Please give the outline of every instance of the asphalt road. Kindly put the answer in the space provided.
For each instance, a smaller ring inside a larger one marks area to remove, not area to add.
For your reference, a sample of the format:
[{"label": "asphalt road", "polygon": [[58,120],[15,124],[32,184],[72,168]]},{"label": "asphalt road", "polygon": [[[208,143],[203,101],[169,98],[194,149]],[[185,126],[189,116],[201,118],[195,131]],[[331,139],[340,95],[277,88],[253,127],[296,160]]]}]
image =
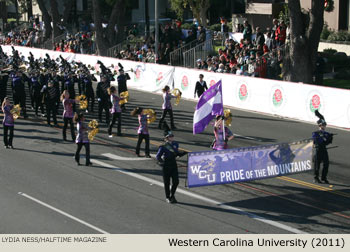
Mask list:
[{"label": "asphalt road", "polygon": [[[338,147],[329,150],[331,164],[329,175],[331,186],[323,184],[314,184],[312,172],[285,177],[249,182],[189,189],[185,187],[186,179],[186,157],[180,158],[178,162],[180,173],[180,184],[177,194],[178,204],[166,204],[165,199],[161,171],[154,159],[137,158],[134,153],[137,137],[137,119],[128,115],[135,106],[156,109],[159,118],[162,99],[160,95],[131,90],[127,113],[123,113],[122,137],[108,138],[105,123],[100,124],[101,131],[91,145],[93,167],[77,166],[72,157],[76,147],[74,143],[62,141],[62,128],[47,127],[44,118],[34,118],[31,110],[27,120],[17,119],[15,129],[14,150],[0,148],[0,155],[0,224],[0,233],[242,233],[350,233],[350,173],[347,145],[350,141],[349,131],[329,129],[332,133],[337,133],[333,145]],[[275,143],[295,141],[311,137],[311,132],[318,128],[314,125],[231,109],[234,116],[231,129],[237,136],[230,143],[230,147],[252,146]],[[190,151],[208,150],[213,137],[211,126],[202,134],[193,136],[192,131],[192,118],[195,105],[193,101],[182,100],[178,106],[174,106],[176,125],[175,138],[183,149]],[[155,154],[163,139],[163,132],[157,129],[157,122],[150,125],[151,153]],[[88,120],[96,117],[96,112],[88,115]]]}]

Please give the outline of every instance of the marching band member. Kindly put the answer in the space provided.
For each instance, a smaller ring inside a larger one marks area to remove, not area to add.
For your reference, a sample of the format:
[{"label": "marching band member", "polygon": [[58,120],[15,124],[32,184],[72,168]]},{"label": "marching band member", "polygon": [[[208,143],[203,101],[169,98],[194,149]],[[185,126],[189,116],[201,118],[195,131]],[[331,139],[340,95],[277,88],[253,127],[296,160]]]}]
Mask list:
[{"label": "marching band member", "polygon": [[8,74],[2,71],[2,67],[0,64],[0,103],[1,105],[4,99],[7,95],[7,83],[9,76]]},{"label": "marching band member", "polygon": [[117,91],[115,87],[113,86],[108,89],[108,94],[110,95],[110,99],[112,106],[112,107],[110,110],[110,111],[112,115],[112,119],[109,125],[108,131],[109,137],[113,137],[112,133],[112,129],[117,119],[118,119],[117,134],[117,136],[121,136],[121,121],[122,111],[120,106],[119,103],[121,99],[117,94]]},{"label": "marching band member", "polygon": [[[228,145],[227,144],[228,141],[233,139],[234,137],[232,133],[228,127],[224,126],[224,117],[222,116],[217,116],[216,119],[216,121],[214,125],[214,133],[215,139],[213,144],[213,149],[216,150],[220,150],[227,149]],[[223,133],[224,135],[223,129],[225,132],[225,137],[224,137]]]},{"label": "marching band member", "polygon": [[110,101],[110,97],[108,93],[108,89],[110,86],[110,81],[108,81],[107,76],[103,74],[102,76],[101,74],[101,80],[97,85],[96,91],[96,95],[98,99],[98,114],[99,122],[102,122],[102,111],[105,110],[106,118],[106,124],[108,125],[110,121],[109,115]]},{"label": "marching band member", "polygon": [[[118,85],[118,95],[120,96],[121,93],[127,91],[128,91],[127,86],[127,80],[130,80],[130,77],[128,73],[125,74],[123,69],[122,67],[119,71],[120,75],[117,77]],[[121,107],[123,112],[126,111],[125,103],[121,105]]]},{"label": "marching band member", "polygon": [[145,155],[147,158],[151,158],[150,154],[149,139],[149,135],[147,118],[147,114],[144,114],[144,112],[142,108],[140,107],[136,107],[131,113],[132,116],[138,115],[139,126],[138,129],[138,141],[136,147],[136,154],[139,158],[140,156],[140,147],[143,140],[144,138],[145,140]]},{"label": "marching band member", "polygon": [[77,124],[77,135],[76,139],[77,149],[75,155],[75,160],[77,163],[77,165],[80,165],[80,152],[83,146],[85,147],[86,155],[85,153],[86,158],[86,162],[85,165],[87,166],[91,166],[92,164],[90,161],[90,145],[88,135],[88,128],[85,122],[85,118],[83,113],[78,113],[80,114],[75,113],[74,120]]},{"label": "marching band member", "polygon": [[[177,150],[179,149],[179,144],[174,141],[174,136],[165,122],[164,124],[165,131],[164,129],[165,144],[161,145],[158,150],[156,157],[159,163],[162,167],[164,187],[165,191],[166,201],[168,203],[177,203],[175,196],[176,189],[179,183],[178,168],[177,166],[176,157],[180,157],[187,154],[187,152]],[[172,179],[172,185],[170,190],[170,179]]]},{"label": "marching band member", "polygon": [[54,80],[50,79],[47,85],[44,85],[41,91],[43,95],[43,100],[46,106],[47,120],[48,127],[49,126],[51,126],[51,112],[52,114],[53,121],[55,126],[57,126],[57,117],[56,119],[57,111],[57,104],[59,101],[59,93],[57,89],[54,84]]},{"label": "marching band member", "polygon": [[25,81],[28,81],[28,77],[24,75],[22,75],[22,73],[18,68],[15,72],[10,75],[12,79],[12,87],[13,95],[14,105],[20,104],[20,106],[23,112],[24,118],[27,118],[26,107],[26,96],[24,84]]},{"label": "marching band member", "polygon": [[[69,93],[70,97],[74,98],[76,97],[75,86],[75,82],[77,81],[73,74],[73,72],[68,72],[65,77],[64,84],[64,90],[67,90]],[[73,105],[73,109],[74,113],[76,111],[75,106],[75,102]]]},{"label": "marching band member", "polygon": [[197,93],[197,97],[200,98],[200,97],[204,92],[205,91],[208,89],[206,82],[203,80],[204,76],[205,75],[201,74],[199,76],[199,81],[196,82],[196,84],[194,92],[194,97],[195,99]]},{"label": "marching band member", "polygon": [[162,124],[168,112],[170,116],[171,125],[171,129],[174,130],[176,129],[174,122],[173,113],[172,109],[171,100],[172,98],[176,98],[176,96],[175,96],[170,93],[170,89],[167,85],[162,89],[163,93],[163,102],[162,107],[163,111],[162,116],[159,122],[158,128],[161,129]]},{"label": "marching band member", "polygon": [[96,77],[92,75],[88,72],[86,70],[80,77],[80,79],[82,83],[82,87],[83,93],[86,97],[88,103],[87,112],[89,109],[89,105],[91,105],[91,107],[90,111],[93,112],[94,102],[95,99],[94,92],[92,84],[92,81],[97,81]]},{"label": "marching band member", "polygon": [[[326,146],[332,143],[333,139],[333,134],[330,133],[326,131],[326,128],[327,124],[322,115],[321,116],[317,123],[319,127],[319,130],[312,133],[312,136],[314,144],[315,149],[314,158],[315,165],[314,166],[314,182],[319,183],[321,183],[321,181],[322,180],[325,184],[329,184],[329,181],[327,179],[328,170],[329,166],[329,161],[328,152]],[[323,167],[321,177],[321,180],[319,178],[320,166],[321,163],[323,163]],[[316,113],[316,115],[319,114],[320,113]]]},{"label": "marching band member", "polygon": [[38,70],[34,70],[29,79],[30,81],[30,89],[31,105],[33,110],[34,108],[35,112],[35,116],[38,116],[38,110],[39,106],[42,114],[43,117],[44,115],[44,108],[42,102],[42,95],[41,91],[43,86],[40,81],[39,78],[40,78]]},{"label": "marching band member", "polygon": [[71,135],[73,142],[75,139],[75,134],[73,120],[74,113],[73,110],[73,104],[77,103],[76,102],[76,100],[72,99],[70,99],[70,95],[68,91],[66,90],[62,93],[61,98],[61,99],[63,106],[64,109],[63,114],[64,125],[63,130],[63,140],[66,141],[66,130],[69,122],[70,125]]},{"label": "marching band member", "polygon": [[[5,97],[3,102],[2,105],[2,110],[4,114],[3,125],[3,135],[4,147],[14,149],[13,145],[14,127],[14,120],[11,110],[13,107],[13,105],[11,105],[9,98]],[[8,131],[10,131],[10,133],[8,136]]]}]

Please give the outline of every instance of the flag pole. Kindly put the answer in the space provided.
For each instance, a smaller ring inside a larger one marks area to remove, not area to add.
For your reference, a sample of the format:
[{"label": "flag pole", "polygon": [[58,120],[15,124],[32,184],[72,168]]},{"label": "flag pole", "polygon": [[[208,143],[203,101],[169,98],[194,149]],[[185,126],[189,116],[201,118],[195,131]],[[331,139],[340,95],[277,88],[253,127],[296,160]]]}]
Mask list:
[{"label": "flag pole", "polygon": [[222,125],[223,132],[223,139],[225,142],[225,120],[224,116],[222,121],[223,127]]}]

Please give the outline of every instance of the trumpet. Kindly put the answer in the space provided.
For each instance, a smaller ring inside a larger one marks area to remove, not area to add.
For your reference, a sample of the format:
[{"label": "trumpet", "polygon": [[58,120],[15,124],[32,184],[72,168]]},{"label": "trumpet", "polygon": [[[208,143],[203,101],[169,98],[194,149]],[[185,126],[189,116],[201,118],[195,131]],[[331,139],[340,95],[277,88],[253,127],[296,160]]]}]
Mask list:
[{"label": "trumpet", "polygon": [[232,114],[230,110],[231,109],[226,109],[224,110],[225,126],[231,126],[232,120]]},{"label": "trumpet", "polygon": [[119,105],[122,105],[128,102],[129,96],[129,92],[127,91],[123,92],[121,92],[120,95],[121,100],[119,101]]},{"label": "trumpet", "polygon": [[13,116],[14,120],[18,119],[20,115],[21,109],[20,105],[18,104],[14,106],[10,111],[10,112]]},{"label": "trumpet", "polygon": [[181,98],[181,91],[179,89],[175,88],[171,93],[176,97],[175,103],[176,107],[179,103]]},{"label": "trumpet", "polygon": [[156,112],[152,109],[145,109],[144,108],[143,113],[147,115],[147,123],[149,124],[155,121],[156,121]]},{"label": "trumpet", "polygon": [[79,101],[79,105],[80,109],[84,110],[87,109],[88,105],[88,103],[87,99],[85,95],[79,95],[81,96],[77,96],[76,99],[77,100]]},{"label": "trumpet", "polygon": [[91,129],[88,134],[88,139],[91,141],[93,141],[94,138],[99,131],[98,125],[99,126],[97,121],[95,120],[93,120],[89,122],[88,127],[91,128]]}]

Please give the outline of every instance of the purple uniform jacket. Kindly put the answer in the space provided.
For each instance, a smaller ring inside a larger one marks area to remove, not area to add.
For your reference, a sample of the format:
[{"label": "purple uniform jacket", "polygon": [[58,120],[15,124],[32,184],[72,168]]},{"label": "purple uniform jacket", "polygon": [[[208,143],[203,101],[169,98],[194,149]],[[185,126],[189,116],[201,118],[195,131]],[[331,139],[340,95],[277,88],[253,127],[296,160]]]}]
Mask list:
[{"label": "purple uniform jacket", "polygon": [[78,133],[76,137],[76,143],[89,143],[88,134],[88,130],[87,126],[85,122],[78,122],[77,125],[77,131]]},{"label": "purple uniform jacket", "polygon": [[174,98],[176,97],[171,94],[167,92],[166,91],[163,95],[163,100],[162,109],[172,109],[171,100],[173,98]]},{"label": "purple uniform jacket", "polygon": [[112,109],[111,107],[110,111],[112,114],[116,113],[121,112],[121,107],[120,109],[119,101],[121,100],[120,97],[119,97],[116,95],[111,94],[110,97],[110,98],[112,105]]},{"label": "purple uniform jacket", "polygon": [[75,103],[75,100],[73,99],[64,99],[62,102],[64,108],[63,115],[64,118],[72,118],[74,117],[73,108],[73,103]]},{"label": "purple uniform jacket", "polygon": [[138,134],[143,134],[147,135],[149,134],[148,129],[147,116],[146,114],[140,115],[142,114],[138,115],[139,125],[138,130]]},{"label": "purple uniform jacket", "polygon": [[[222,129],[220,129],[214,128],[215,142],[213,148],[215,150],[222,150],[227,149],[227,142],[225,142],[223,137],[223,133]],[[233,135],[231,131],[226,127],[225,128],[225,139],[229,139],[227,138]]]},{"label": "purple uniform jacket", "polygon": [[4,117],[3,121],[3,125],[8,126],[14,126],[14,120],[13,116],[10,111],[13,107],[13,105],[5,105],[3,109]]}]

